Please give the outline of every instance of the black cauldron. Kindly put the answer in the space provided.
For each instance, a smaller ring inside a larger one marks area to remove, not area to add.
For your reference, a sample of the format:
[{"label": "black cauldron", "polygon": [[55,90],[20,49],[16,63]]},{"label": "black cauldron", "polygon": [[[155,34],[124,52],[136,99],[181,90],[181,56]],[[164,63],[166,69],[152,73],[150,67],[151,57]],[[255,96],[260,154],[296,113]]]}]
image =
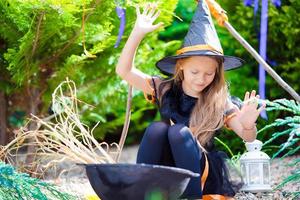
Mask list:
[{"label": "black cauldron", "polygon": [[185,189],[191,177],[196,177],[200,175],[189,170],[173,167],[144,164],[81,164],[85,166],[88,178],[92,187],[101,200],[143,200],[155,193],[159,192],[164,197],[162,198],[171,200],[178,199]]}]

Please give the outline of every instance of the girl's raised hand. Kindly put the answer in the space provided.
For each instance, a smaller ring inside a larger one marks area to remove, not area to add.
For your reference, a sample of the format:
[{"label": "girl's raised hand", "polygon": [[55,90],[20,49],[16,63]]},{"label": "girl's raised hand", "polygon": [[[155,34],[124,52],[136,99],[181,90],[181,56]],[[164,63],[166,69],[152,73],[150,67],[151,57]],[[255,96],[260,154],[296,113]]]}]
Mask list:
[{"label": "girl's raised hand", "polygon": [[238,113],[239,120],[244,129],[250,129],[254,127],[255,125],[255,123],[261,111],[262,111],[265,109],[266,105],[263,101],[262,105],[258,108],[256,107],[258,107],[260,98],[259,95],[256,95],[256,91],[254,89],[251,93],[251,94],[248,92],[246,92],[243,105],[241,109]]},{"label": "girl's raised hand", "polygon": [[155,25],[153,25],[153,23],[158,17],[160,13],[160,12],[157,8],[157,3],[147,3],[143,10],[142,14],[139,6],[136,6],[137,19],[135,23],[134,30],[139,33],[144,34],[146,34],[155,30],[164,25],[163,24],[162,22],[161,22]]}]

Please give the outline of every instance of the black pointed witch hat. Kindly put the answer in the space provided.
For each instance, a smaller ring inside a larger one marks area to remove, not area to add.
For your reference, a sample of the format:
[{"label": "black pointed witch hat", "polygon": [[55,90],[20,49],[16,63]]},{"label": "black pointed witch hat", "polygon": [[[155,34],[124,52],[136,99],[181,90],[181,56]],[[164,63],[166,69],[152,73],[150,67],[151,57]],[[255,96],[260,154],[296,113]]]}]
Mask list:
[{"label": "black pointed witch hat", "polygon": [[188,32],[185,37],[184,42],[181,48],[177,51],[175,56],[169,56],[162,59],[157,62],[156,65],[163,73],[174,74],[174,71],[177,59],[182,58],[193,56],[217,56],[221,57],[224,61],[224,70],[230,70],[241,66],[244,62],[243,60],[237,57],[230,56],[224,55],[217,33],[214,26],[208,6],[204,0],[199,0],[198,6],[194,15]]}]

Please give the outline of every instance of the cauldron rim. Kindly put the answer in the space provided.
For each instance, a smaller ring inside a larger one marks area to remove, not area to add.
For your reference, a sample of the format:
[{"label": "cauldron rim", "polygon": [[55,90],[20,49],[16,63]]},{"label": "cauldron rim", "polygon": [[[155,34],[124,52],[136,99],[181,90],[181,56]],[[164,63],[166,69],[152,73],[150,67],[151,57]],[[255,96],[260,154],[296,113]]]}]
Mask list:
[{"label": "cauldron rim", "polygon": [[171,170],[174,172],[176,172],[187,175],[191,177],[197,177],[201,175],[198,173],[193,172],[189,170],[181,168],[169,166],[160,165],[156,165],[141,163],[134,164],[130,163],[104,163],[98,164],[94,163],[88,164],[82,163],[78,163],[76,164],[80,166],[91,167],[103,167],[107,168],[116,167],[129,167],[127,168],[134,167],[139,167],[154,168]]}]

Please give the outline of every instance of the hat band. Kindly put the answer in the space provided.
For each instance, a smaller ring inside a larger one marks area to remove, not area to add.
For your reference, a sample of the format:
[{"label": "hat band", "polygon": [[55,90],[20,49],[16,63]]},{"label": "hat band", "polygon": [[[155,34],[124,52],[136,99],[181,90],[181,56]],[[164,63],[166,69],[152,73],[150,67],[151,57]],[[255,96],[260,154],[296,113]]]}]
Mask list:
[{"label": "hat band", "polygon": [[207,44],[203,45],[197,45],[185,47],[176,51],[177,56],[178,55],[182,54],[186,52],[192,51],[203,50],[208,50],[215,51],[222,54],[223,56],[223,50],[217,50],[211,46]]}]

